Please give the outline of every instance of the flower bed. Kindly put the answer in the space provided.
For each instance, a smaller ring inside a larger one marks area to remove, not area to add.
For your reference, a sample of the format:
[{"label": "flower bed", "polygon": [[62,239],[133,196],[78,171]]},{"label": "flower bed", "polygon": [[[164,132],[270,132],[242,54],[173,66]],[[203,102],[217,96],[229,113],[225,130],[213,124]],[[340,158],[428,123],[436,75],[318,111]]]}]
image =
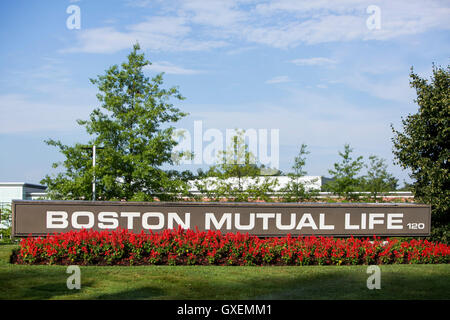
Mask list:
[{"label": "flower bed", "polygon": [[440,263],[450,263],[450,246],[425,240],[400,241],[396,239],[364,238],[302,237],[260,238],[244,234],[223,234],[218,231],[168,230],[158,233],[148,233],[134,234],[122,229],[115,231],[104,231],[100,232],[88,230],[48,235],[45,237],[21,239],[20,248],[12,256],[12,262],[20,264],[61,264],[100,265],[133,265],[152,264],[185,265],[342,265],[403,263],[407,264]]}]

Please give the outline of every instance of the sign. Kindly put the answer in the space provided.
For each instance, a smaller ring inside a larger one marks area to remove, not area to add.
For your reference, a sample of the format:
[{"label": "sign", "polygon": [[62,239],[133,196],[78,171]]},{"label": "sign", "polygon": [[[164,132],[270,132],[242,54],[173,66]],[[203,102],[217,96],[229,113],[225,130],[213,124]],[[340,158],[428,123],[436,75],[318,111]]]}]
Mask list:
[{"label": "sign", "polygon": [[333,236],[426,236],[430,234],[431,206],[421,204],[375,203],[244,203],[200,202],[119,202],[97,201],[40,201],[14,200],[12,204],[12,235],[18,237],[31,235],[36,236],[82,229],[107,230],[122,228],[136,233],[153,231],[154,232],[181,227],[185,229],[218,230],[224,233],[231,232],[247,233],[258,236],[310,235]]}]

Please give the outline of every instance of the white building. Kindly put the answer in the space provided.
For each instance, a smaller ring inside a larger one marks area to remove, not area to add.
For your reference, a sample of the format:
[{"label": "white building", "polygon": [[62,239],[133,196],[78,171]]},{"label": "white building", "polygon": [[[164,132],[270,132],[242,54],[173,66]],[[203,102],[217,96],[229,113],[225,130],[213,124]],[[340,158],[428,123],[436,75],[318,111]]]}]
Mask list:
[{"label": "white building", "polygon": [[[248,177],[241,178],[242,188],[245,189],[248,185],[255,184],[262,184],[264,180],[262,179],[269,179],[272,183],[272,181],[276,181],[276,187],[273,188],[275,193],[279,192],[288,185],[292,178],[288,176],[262,176],[257,178],[246,178]],[[320,176],[303,176],[299,178],[299,182],[303,184],[306,190],[313,190],[320,191],[322,186],[331,179]],[[203,186],[206,186],[210,190],[214,190],[214,182],[218,179],[214,177],[209,177],[201,180]],[[238,178],[234,177],[223,180],[224,183],[234,185],[237,189],[239,181]],[[197,180],[189,182],[190,187],[190,191],[194,194],[201,194],[196,185]]]},{"label": "white building", "polygon": [[12,200],[34,200],[41,199],[46,197],[46,186],[41,185],[22,182],[0,182],[0,207],[6,206],[10,205]]}]

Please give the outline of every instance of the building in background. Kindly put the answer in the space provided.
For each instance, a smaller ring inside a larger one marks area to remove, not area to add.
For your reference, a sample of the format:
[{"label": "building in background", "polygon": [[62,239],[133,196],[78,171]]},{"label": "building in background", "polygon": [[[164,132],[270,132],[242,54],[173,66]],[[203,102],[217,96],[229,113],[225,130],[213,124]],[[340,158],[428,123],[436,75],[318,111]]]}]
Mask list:
[{"label": "building in background", "polygon": [[[31,200],[48,199],[47,197],[46,186],[36,184],[21,182],[0,182],[0,210],[4,207],[10,207],[12,200]],[[325,184],[332,179],[320,176],[304,176],[299,178],[299,182],[304,184],[306,190],[313,190],[318,191],[318,198],[329,198],[338,197],[329,192],[320,192],[324,184]],[[390,192],[385,192],[384,195],[385,200],[400,198],[405,199],[413,199],[414,197],[410,191],[392,191]],[[287,176],[270,176],[269,179],[273,179],[277,181],[277,185],[274,189],[274,195],[281,192],[282,189],[287,186],[291,178]],[[195,179],[189,182],[190,188],[190,192],[195,195],[200,195],[201,193],[196,186]],[[234,184],[238,186],[238,178],[230,178],[225,180],[226,183]],[[250,179],[246,178],[242,186],[244,190],[248,183],[255,183],[254,179]],[[206,179],[212,182],[218,178],[211,177]],[[357,192],[362,195],[369,195],[369,192]]]},{"label": "building in background", "polygon": [[0,208],[3,208],[5,206],[10,206],[12,200],[31,200],[44,199],[47,195],[46,191],[47,187],[42,185],[34,184],[23,182],[0,182]]},{"label": "building in background", "polygon": [[[249,184],[261,184],[264,182],[260,178],[265,178],[271,181],[276,181],[276,187],[274,187],[274,193],[277,193],[284,189],[292,179],[291,177],[287,176],[261,176],[257,178],[251,178],[245,177],[241,178],[242,188],[246,189]],[[332,179],[319,176],[301,176],[298,181],[304,185],[306,190],[309,191],[310,190],[321,191],[322,186],[326,183]],[[193,180],[189,182],[191,194],[199,195],[201,194],[196,185],[199,180]],[[222,181],[227,184],[233,185],[234,188],[238,188],[239,184],[239,179],[236,177],[226,179]],[[206,182],[206,185],[211,186],[211,190],[215,189],[214,188],[214,183],[219,179],[215,177],[209,177],[201,180],[200,181]]]}]

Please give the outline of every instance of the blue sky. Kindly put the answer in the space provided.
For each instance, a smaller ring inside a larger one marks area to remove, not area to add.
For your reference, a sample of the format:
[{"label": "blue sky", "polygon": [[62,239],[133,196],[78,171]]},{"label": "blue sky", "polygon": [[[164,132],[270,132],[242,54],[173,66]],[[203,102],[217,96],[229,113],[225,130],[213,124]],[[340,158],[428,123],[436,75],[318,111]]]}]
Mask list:
[{"label": "blue sky", "polygon": [[[54,172],[51,163],[62,159],[56,149],[45,145],[44,140],[52,137],[68,144],[88,141],[84,129],[76,124],[76,119],[85,119],[98,104],[95,97],[96,88],[88,81],[112,65],[123,62],[133,45],[138,40],[152,65],[146,72],[150,75],[164,71],[165,86],[178,85],[186,100],[176,104],[190,115],[175,125],[192,131],[194,120],[202,120],[204,129],[279,129],[280,170],[288,171],[302,143],[308,144],[307,172],[311,175],[327,175],[344,144],[348,143],[354,148],[354,155],[368,156],[374,154],[387,159],[390,171],[401,181],[408,180],[407,172],[393,164],[391,123],[399,130],[402,117],[416,112],[415,93],[409,86],[409,73],[412,66],[421,76],[430,78],[432,63],[445,66],[449,64],[450,50],[450,5],[448,1],[389,1],[337,0],[305,1],[296,0],[256,1],[251,0],[205,1],[190,0],[182,1],[135,0],[122,1],[2,1],[0,5],[0,148],[0,181],[21,181],[38,183],[45,174]],[[80,7],[81,29],[67,29],[66,21],[71,15],[65,11],[71,4]],[[379,28],[368,28],[367,21],[374,13],[367,8],[372,5],[379,9]],[[189,165],[182,168],[196,170],[199,166]]]}]

